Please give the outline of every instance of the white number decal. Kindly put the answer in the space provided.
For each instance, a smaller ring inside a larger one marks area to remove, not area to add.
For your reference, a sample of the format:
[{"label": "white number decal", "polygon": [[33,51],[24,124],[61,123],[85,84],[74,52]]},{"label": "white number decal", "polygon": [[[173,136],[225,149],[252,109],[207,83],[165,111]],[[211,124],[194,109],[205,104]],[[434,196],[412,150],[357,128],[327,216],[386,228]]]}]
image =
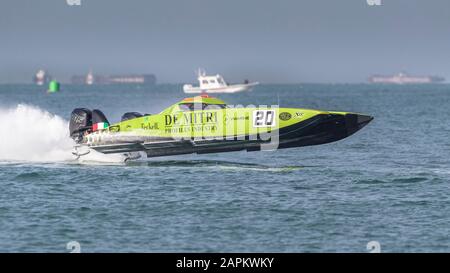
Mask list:
[{"label": "white number decal", "polygon": [[253,126],[256,127],[274,127],[276,124],[275,116],[275,111],[273,110],[255,110],[253,113]]}]

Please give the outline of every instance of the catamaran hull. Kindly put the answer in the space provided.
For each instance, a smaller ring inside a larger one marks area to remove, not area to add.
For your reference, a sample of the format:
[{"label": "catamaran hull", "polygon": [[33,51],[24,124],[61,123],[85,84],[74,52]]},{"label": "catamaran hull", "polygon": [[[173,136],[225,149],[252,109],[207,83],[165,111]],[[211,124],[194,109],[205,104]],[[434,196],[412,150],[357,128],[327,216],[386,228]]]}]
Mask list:
[{"label": "catamaran hull", "polygon": [[201,154],[240,151],[244,150],[249,151],[259,151],[264,149],[271,150],[323,144],[337,141],[347,137],[355,133],[369,123],[373,118],[370,116],[355,114],[340,115],[336,114],[321,114],[312,118],[273,132],[265,136],[243,136],[232,139],[174,139],[168,138],[160,139],[142,138],[141,140],[133,139],[133,142],[126,142],[125,138],[116,143],[88,146],[92,149],[105,154],[116,153],[145,152],[148,157],[154,157],[198,153],[196,154]]},{"label": "catamaran hull", "polygon": [[371,116],[347,112],[332,112],[310,109],[270,107],[265,106],[257,107],[231,107],[221,100],[216,98],[211,98],[207,94],[191,98],[187,98],[154,115],[145,115],[135,112],[128,112],[123,115],[120,122],[111,125],[104,114],[98,109],[75,108],[72,112],[69,127],[70,136],[74,139],[80,149],[75,149],[75,155],[84,156],[82,150],[92,150],[105,154],[128,154],[137,152],[144,153],[149,157],[153,157],[196,153],[198,154],[240,151],[244,150],[249,151],[272,150],[323,144],[333,142],[347,137],[359,130],[372,120]]}]

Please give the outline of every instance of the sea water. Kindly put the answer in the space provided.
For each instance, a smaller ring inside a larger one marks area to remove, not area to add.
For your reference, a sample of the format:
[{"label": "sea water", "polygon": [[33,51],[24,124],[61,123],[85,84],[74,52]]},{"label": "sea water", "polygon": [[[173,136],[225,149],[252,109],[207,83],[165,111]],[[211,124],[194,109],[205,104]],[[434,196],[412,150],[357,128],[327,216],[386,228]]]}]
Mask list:
[{"label": "sea water", "polygon": [[67,246],[76,243],[82,252],[161,252],[184,251],[221,252],[368,252],[367,247],[377,243],[383,252],[450,252],[450,85],[433,85],[298,84],[294,85],[261,85],[252,92],[217,96],[231,104],[279,105],[283,107],[296,107],[359,112],[375,116],[374,121],[351,137],[338,142],[319,146],[260,152],[239,152],[205,155],[187,155],[121,163],[112,159],[80,163],[71,155],[73,142],[68,136],[68,120],[73,107],[100,108],[113,123],[125,112],[157,113],[185,96],[180,85],[132,86],[86,86],[62,85],[60,93],[47,94],[45,88],[31,85],[0,85],[0,252],[68,252]]}]

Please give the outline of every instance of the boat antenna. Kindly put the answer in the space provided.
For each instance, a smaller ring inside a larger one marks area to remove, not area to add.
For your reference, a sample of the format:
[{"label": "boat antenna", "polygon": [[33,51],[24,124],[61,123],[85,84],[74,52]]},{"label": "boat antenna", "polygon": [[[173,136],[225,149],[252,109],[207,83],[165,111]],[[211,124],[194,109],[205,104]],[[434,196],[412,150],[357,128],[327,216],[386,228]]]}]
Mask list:
[{"label": "boat antenna", "polygon": [[204,69],[200,68],[198,68],[197,73],[198,77],[203,76],[205,76],[206,73]]}]

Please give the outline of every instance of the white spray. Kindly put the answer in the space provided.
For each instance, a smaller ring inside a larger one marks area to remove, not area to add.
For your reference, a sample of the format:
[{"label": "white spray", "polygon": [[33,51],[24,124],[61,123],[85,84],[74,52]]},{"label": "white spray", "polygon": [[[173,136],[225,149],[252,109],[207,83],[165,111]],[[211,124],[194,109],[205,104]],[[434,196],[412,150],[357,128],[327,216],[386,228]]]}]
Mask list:
[{"label": "white spray", "polygon": [[0,109],[0,161],[23,161],[46,162],[69,161],[75,159],[71,153],[74,142],[69,136],[68,129],[68,122],[58,116],[51,114],[36,107],[20,104],[14,108],[6,109]]}]

